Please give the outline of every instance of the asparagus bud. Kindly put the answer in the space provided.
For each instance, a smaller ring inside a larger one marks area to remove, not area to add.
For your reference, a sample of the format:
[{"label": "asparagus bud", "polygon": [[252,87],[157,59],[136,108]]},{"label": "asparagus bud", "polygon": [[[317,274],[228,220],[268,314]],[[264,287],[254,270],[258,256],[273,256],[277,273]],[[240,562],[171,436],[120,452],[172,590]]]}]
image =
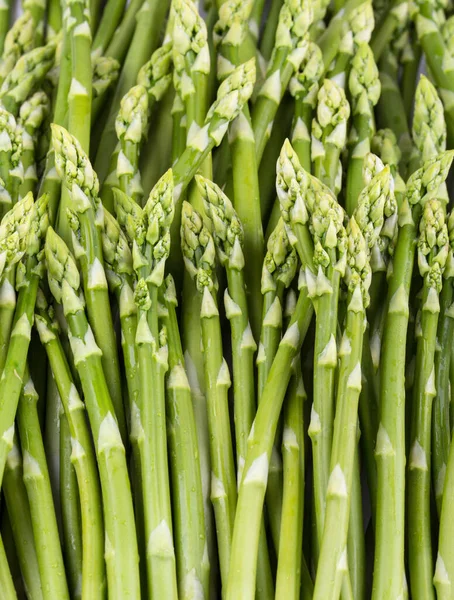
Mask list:
[{"label": "asparagus bud", "polygon": [[215,272],[216,254],[214,241],[212,236],[206,226],[204,225],[202,217],[192,207],[189,203],[185,201],[182,207],[181,236],[181,244],[185,265],[190,275],[195,281],[198,291],[202,293],[205,287],[210,291],[217,289],[217,284]]},{"label": "asparagus bud", "polygon": [[262,270],[262,283],[261,290],[263,295],[269,291],[276,290],[278,283],[282,283],[283,287],[288,287],[293,280],[295,276],[298,264],[297,254],[294,248],[290,243],[284,222],[282,218],[280,218],[268,241],[267,248]]},{"label": "asparagus bud", "polygon": [[49,287],[53,296],[57,302],[62,303],[64,296],[68,297],[68,292],[78,293],[80,285],[80,278],[78,269],[74,259],[65,243],[56,233],[51,226],[47,232],[45,246],[45,254],[47,267]]},{"label": "asparagus bud", "polygon": [[435,198],[430,198],[424,205],[423,211],[419,227],[418,250],[418,263],[420,274],[424,278],[426,286],[435,290],[437,296],[441,292],[443,281],[443,275],[450,249],[449,242],[448,228],[446,222],[446,213],[445,208],[440,200]]},{"label": "asparagus bud", "polygon": [[434,86],[424,75],[422,75],[416,89],[415,100],[415,108],[412,129],[413,140],[420,154],[423,161],[427,160],[434,157],[446,149],[446,136],[447,136],[443,105]]},{"label": "asparagus bud", "polygon": [[352,102],[352,110],[354,114],[370,115],[371,121],[373,118],[373,106],[375,106],[379,99],[381,88],[378,69],[371,49],[367,43],[363,43],[359,47],[352,60],[349,81],[349,86]]},{"label": "asparagus bud", "polygon": [[0,64],[0,82],[2,82],[12,69],[22,55],[32,50],[34,42],[34,22],[30,11],[25,11],[15,22],[6,35],[5,42]]},{"label": "asparagus bud", "polygon": [[115,83],[118,78],[120,70],[120,63],[115,59],[111,57],[99,56],[97,57],[92,57],[93,80],[92,85],[92,90],[93,98],[98,97],[105,93],[108,88]]},{"label": "asparagus bud", "polygon": [[325,153],[323,147],[325,143],[330,143],[340,149],[344,147],[346,140],[347,126],[347,122],[350,115],[350,107],[345,95],[344,91],[341,87],[331,80],[325,79],[317,95],[317,103],[316,116],[313,121],[312,128],[312,135],[313,139],[312,143],[315,148],[316,152],[313,151],[313,156],[319,156],[319,153]]},{"label": "asparagus bud", "polygon": [[30,192],[21,200],[14,205],[4,216],[0,224],[0,277],[21,259],[27,248],[28,236],[30,229],[33,212],[33,197]]},{"label": "asparagus bud", "polygon": [[292,96],[299,98],[306,103],[315,106],[319,84],[321,78],[324,70],[323,57],[321,50],[313,41],[307,41],[307,49],[301,62],[298,69],[290,80],[289,89]]},{"label": "asparagus bud", "polygon": [[150,60],[142,66],[138,74],[137,80],[137,84],[144,86],[149,95],[150,105],[152,100],[157,101],[161,100],[168,88],[171,82],[172,56],[172,42],[167,42],[157,49],[153,54]]}]

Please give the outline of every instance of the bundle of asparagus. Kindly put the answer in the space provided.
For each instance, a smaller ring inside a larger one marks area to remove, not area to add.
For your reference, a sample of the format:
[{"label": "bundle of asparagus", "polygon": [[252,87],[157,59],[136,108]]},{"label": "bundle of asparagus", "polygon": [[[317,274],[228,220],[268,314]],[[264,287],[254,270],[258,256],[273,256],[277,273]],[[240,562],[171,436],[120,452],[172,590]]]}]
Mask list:
[{"label": "bundle of asparagus", "polygon": [[0,8],[0,488],[0,598],[5,599],[201,599],[446,600],[454,598],[454,448],[452,444],[454,371],[454,211],[451,205],[449,171],[454,158],[453,7],[450,3],[354,0],[206,0],[106,0],[25,1],[19,8],[8,0]]}]

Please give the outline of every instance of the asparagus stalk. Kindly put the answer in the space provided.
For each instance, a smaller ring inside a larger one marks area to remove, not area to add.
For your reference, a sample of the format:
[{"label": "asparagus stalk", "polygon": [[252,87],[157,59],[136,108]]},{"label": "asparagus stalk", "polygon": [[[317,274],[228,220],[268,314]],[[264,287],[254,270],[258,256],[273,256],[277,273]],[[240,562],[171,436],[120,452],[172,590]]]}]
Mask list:
[{"label": "asparagus stalk", "polygon": [[56,519],[49,477],[37,410],[38,396],[26,366],[24,374],[24,384],[18,409],[18,426],[24,460],[23,467],[24,482],[26,487],[30,505],[32,523],[42,587],[43,598],[56,598],[69,599],[69,593],[65,574],[65,570]]},{"label": "asparagus stalk", "polygon": [[170,447],[170,462],[174,500],[175,541],[177,560],[178,585],[180,597],[186,600],[194,597],[200,589],[204,591],[202,597],[209,598],[210,565],[207,553],[205,519],[196,426],[190,385],[187,377],[176,312],[177,301],[173,280],[170,274],[164,282],[164,300],[166,311],[163,318],[167,330],[169,350],[169,375],[167,381],[168,436]]},{"label": "asparagus stalk", "polygon": [[[444,317],[439,326],[439,337],[440,349],[436,356],[436,399],[441,403],[444,399],[444,411],[440,409],[439,414],[434,422],[433,439],[434,462],[441,453],[438,447],[443,441],[445,445],[443,449],[447,456],[445,469],[440,470],[439,478],[443,479],[443,487],[439,526],[439,535],[438,550],[433,581],[438,598],[443,599],[452,597],[453,568],[454,562],[450,539],[452,528],[452,506],[449,500],[453,489],[454,455],[453,447],[450,443],[450,433],[446,423],[450,423],[449,414],[449,409],[446,405],[446,393],[449,398],[449,363],[452,363],[452,355],[449,351],[450,344],[446,341],[452,327],[452,321],[449,317],[452,301],[452,250],[454,238],[454,218],[452,210],[447,221],[450,246],[450,251],[444,273],[445,278],[441,295],[441,305],[440,320]],[[438,509],[440,484],[439,480],[434,480]],[[436,427],[440,415],[443,419],[448,412],[447,421],[443,421],[443,430]],[[444,439],[440,440],[440,435],[443,431]],[[443,325],[442,335],[440,335],[440,329]]]},{"label": "asparagus stalk", "polygon": [[[126,2],[125,0],[110,0],[105,5],[99,25],[94,36],[92,48],[93,57],[101,56],[105,54],[106,50],[114,35],[119,33],[117,26],[121,23],[125,6]],[[120,60],[115,55],[115,59]],[[139,4],[139,8],[142,3],[141,1]]]},{"label": "asparagus stalk", "polygon": [[256,145],[257,164],[260,164],[264,149],[270,135],[273,121],[279,105],[293,75],[298,68],[304,54],[305,47],[302,43],[307,32],[312,23],[313,16],[311,5],[303,0],[285,0],[279,15],[279,20],[276,32],[275,43],[271,59],[266,74],[266,80],[259,91],[252,115],[252,124]]},{"label": "asparagus stalk", "polygon": [[[195,136],[191,138],[186,148],[173,166],[174,183],[175,185],[174,196],[176,216],[172,225],[171,233],[173,247],[179,243],[178,236],[180,221],[179,215],[181,210],[182,195],[202,163],[214,147],[220,144],[230,123],[238,116],[244,105],[249,99],[252,93],[255,79],[255,67],[254,58],[234,70],[219,86],[216,99],[211,106],[207,114],[204,125]],[[177,247],[170,255],[176,257],[178,252]]]},{"label": "asparagus stalk", "polygon": [[3,51],[5,39],[9,29],[10,15],[11,14],[12,2],[7,1],[4,5],[0,10],[0,55]]},{"label": "asparagus stalk", "polygon": [[371,42],[371,47],[377,62],[379,61],[386,48],[391,42],[396,31],[398,31],[405,25],[408,20],[409,10],[409,3],[405,0],[392,0],[385,9],[377,27],[374,30]]},{"label": "asparagus stalk", "polygon": [[374,132],[374,120],[373,109],[379,98],[381,88],[377,69],[372,52],[368,44],[361,44],[352,60],[349,82],[353,119],[353,131],[351,135],[353,142],[350,152],[347,175],[346,204],[346,210],[349,215],[353,214],[358,198],[363,186],[363,168],[365,156],[370,150],[370,140]]},{"label": "asparagus stalk", "polygon": [[230,567],[226,598],[232,600],[240,597],[246,600],[252,600],[255,596],[256,567],[261,518],[266,488],[269,462],[282,405],[291,374],[291,365],[303,342],[312,317],[312,305],[302,276],[300,280],[302,286],[297,303],[288,328],[281,341],[262,396],[248,440],[248,449],[243,470],[243,477],[240,486],[233,535]]},{"label": "asparagus stalk", "polygon": [[163,282],[165,265],[170,249],[170,226],[174,217],[172,173],[170,169],[158,182],[152,191],[143,211],[124,194],[118,191],[115,196],[118,220],[125,229],[133,249],[134,265],[138,279],[135,292],[135,299],[138,310],[136,340],[140,389],[135,425],[141,432],[138,443],[141,451],[142,480],[144,499],[145,530],[147,541],[147,571],[149,587],[152,597],[177,598],[177,587],[175,557],[172,535],[172,525],[167,458],[165,396],[165,374],[168,369],[168,349],[165,330],[159,330],[158,309],[158,291]]},{"label": "asparagus stalk", "polygon": [[55,0],[51,0],[48,4],[47,20],[46,35],[46,42],[50,41],[56,37],[60,32],[62,28],[62,8],[61,3]]},{"label": "asparagus stalk", "polygon": [[[118,82],[97,152],[95,163],[95,169],[101,181],[103,182],[108,172],[111,156],[116,144],[117,139],[115,129],[115,123],[121,100],[125,94],[135,82],[140,69],[150,57],[156,48],[160,29],[169,5],[169,0],[156,1],[151,2],[144,2],[141,9],[137,13],[136,17],[137,23],[131,43],[120,74]],[[107,50],[107,55],[117,59],[119,58]],[[111,211],[112,206],[106,206]]]},{"label": "asparagus stalk", "polygon": [[404,592],[404,536],[405,468],[405,352],[409,310],[408,306],[417,226],[421,216],[423,202],[437,193],[439,187],[446,179],[453,157],[453,153],[445,152],[427,163],[410,177],[404,202],[400,208],[399,219],[400,228],[394,255],[392,275],[389,280],[388,295],[388,309],[382,344],[381,362],[380,419],[376,445],[377,483],[376,548],[372,598],[377,600],[387,594],[397,597]]},{"label": "asparagus stalk", "polygon": [[444,105],[447,130],[448,146],[452,147],[454,143],[454,108],[450,100],[454,87],[450,74],[452,70],[450,53],[443,39],[443,35],[439,26],[434,6],[429,2],[419,2],[413,17],[415,24],[419,42],[423,51],[432,76],[440,92],[440,95]]},{"label": "asparagus stalk", "polygon": [[323,73],[323,58],[319,47],[314,42],[309,42],[307,51],[298,69],[290,81],[289,90],[292,95],[295,99],[295,112],[291,139],[292,145],[296,152],[301,165],[306,171],[311,172],[311,138],[310,134],[312,121],[313,112],[315,107],[319,88],[319,81]]},{"label": "asparagus stalk", "polygon": [[[151,114],[151,110],[156,102],[160,101],[166,92],[171,82],[171,44],[167,43],[153,53],[150,60],[142,66],[137,77],[137,85],[139,86],[131,99],[131,94],[128,89],[121,102],[126,103],[125,109],[130,109],[131,100],[141,96],[143,92],[137,93],[138,90],[144,88],[148,94],[148,101],[146,111],[149,111],[146,118],[144,112],[137,122],[143,126]],[[121,147],[117,142],[117,146],[111,157],[110,162],[109,172],[102,186],[101,193],[101,198],[103,203],[109,210],[113,210],[113,196],[112,187],[118,187],[119,183],[117,175],[118,159]],[[140,136],[141,139],[145,134],[146,128],[141,127]],[[123,115],[123,119],[131,117],[130,113],[129,115]],[[142,106],[144,107],[146,100],[142,100]]]},{"label": "asparagus stalk", "polygon": [[440,311],[439,295],[442,287],[443,275],[449,248],[448,232],[445,220],[445,209],[439,199],[435,198],[425,201],[419,227],[418,250],[418,262],[420,274],[424,278],[421,311],[421,323],[422,337],[418,338],[412,412],[408,483],[408,495],[412,500],[408,505],[409,545],[409,567],[412,598],[435,598],[432,581],[433,573],[430,512],[431,474],[430,458],[431,448],[432,404],[435,393],[435,376],[434,361],[438,319]]},{"label": "asparagus stalk", "polygon": [[128,3],[122,19],[119,25],[112,35],[111,29],[113,24],[106,6],[106,8],[103,13],[103,17],[109,29],[108,33],[110,38],[107,47],[105,51],[107,55],[117,59],[123,64],[127,55],[131,41],[134,38],[136,27],[139,22],[142,10],[146,11],[143,0],[134,0]]},{"label": "asparagus stalk", "polygon": [[[20,396],[33,319],[35,301],[40,277],[42,273],[41,257],[39,250],[41,235],[45,232],[46,220],[46,199],[42,198],[35,206],[30,193],[24,199],[17,203],[1,222],[0,229],[0,272],[8,271],[28,251],[22,289],[18,297],[9,344],[4,360],[0,385],[0,408],[2,437],[0,444],[0,481],[2,480],[7,456],[12,447],[14,435],[14,420]],[[32,243],[28,245],[28,236],[31,225],[33,224]]]},{"label": "asparagus stalk", "polygon": [[120,185],[120,189],[133,199],[139,202],[143,192],[140,180],[140,173],[138,168],[141,142],[146,133],[148,122],[148,95],[145,87],[139,85],[131,88],[121,101],[120,108],[116,121],[116,130],[121,149],[118,155],[117,170],[117,176]]},{"label": "asparagus stalk", "polygon": [[84,291],[87,303],[88,315],[95,337],[102,352],[102,362],[111,398],[114,404],[115,412],[123,439],[126,440],[126,429],[119,370],[116,341],[109,300],[107,283],[103,265],[102,242],[98,224],[102,225],[102,208],[98,196],[99,182],[88,158],[77,140],[62,127],[54,124],[52,128],[52,138],[57,172],[70,194],[72,200],[71,209],[72,242],[79,256],[83,275]]},{"label": "asparagus stalk", "polygon": [[331,189],[336,194],[340,191],[342,179],[342,167],[340,161],[340,153],[345,144],[347,132],[347,123],[350,113],[350,107],[343,89],[333,81],[329,79],[325,79],[317,95],[317,106],[312,124],[311,137],[311,157],[313,164],[315,176]]},{"label": "asparagus stalk", "polygon": [[304,503],[304,434],[303,405],[306,398],[306,394],[302,377],[300,361],[297,357],[292,368],[294,372],[290,383],[284,409],[284,427],[282,445],[284,480],[281,533],[276,579],[276,597],[296,600],[300,597],[303,525]]},{"label": "asparagus stalk", "polygon": [[73,258],[64,242],[53,230],[49,227],[45,247],[50,291],[55,299],[62,304],[69,327],[69,337],[75,365],[80,376],[95,446],[102,491],[105,528],[105,554],[109,594],[114,598],[123,598],[128,595],[138,597],[140,593],[137,544],[135,530],[133,507],[124,448],[101,362],[101,350],[96,344],[94,336],[86,318],[83,299],[78,295],[80,284],[80,276]]},{"label": "asparagus stalk", "polygon": [[354,458],[357,447],[356,437],[358,404],[361,388],[361,361],[363,350],[364,323],[369,296],[368,292],[372,276],[370,261],[371,250],[378,241],[384,221],[384,209],[392,192],[392,181],[388,168],[380,172],[362,192],[359,197],[357,207],[347,226],[347,241],[345,278],[348,291],[346,323],[340,348],[339,376],[329,477],[326,494],[326,513],[320,548],[320,556],[314,590],[314,598],[330,598],[337,599],[340,595],[342,584],[347,566],[347,541],[354,467]]},{"label": "asparagus stalk", "polygon": [[[264,245],[261,212],[260,194],[255,141],[248,104],[245,104],[241,113],[232,123],[229,139],[232,164],[232,201],[244,229],[244,247],[246,254],[256,257],[254,261],[247,261],[245,265],[245,273],[248,283],[248,300],[253,334],[258,337],[260,329],[261,300],[259,272],[255,267],[255,261],[261,262],[264,252]],[[223,4],[219,14],[219,19],[214,30],[219,39],[218,77],[222,79],[230,73],[240,62],[240,56],[247,39],[249,18],[251,14],[252,2],[241,2],[241,0],[230,0]],[[248,178],[244,176],[244,164],[249,165]]]},{"label": "asparagus stalk", "polygon": [[215,248],[212,236],[203,224],[201,217],[186,201],[183,208],[181,232],[182,248],[186,268],[196,283],[198,293],[202,296],[200,315],[201,319],[208,416],[208,424],[210,433],[211,479],[211,498],[214,507],[222,585],[226,587],[230,561],[234,555],[231,551],[233,524],[237,496],[232,441],[230,428],[228,402],[228,389],[231,385],[229,370],[223,355],[219,314],[216,302],[216,293],[217,283],[214,272],[215,260]]}]

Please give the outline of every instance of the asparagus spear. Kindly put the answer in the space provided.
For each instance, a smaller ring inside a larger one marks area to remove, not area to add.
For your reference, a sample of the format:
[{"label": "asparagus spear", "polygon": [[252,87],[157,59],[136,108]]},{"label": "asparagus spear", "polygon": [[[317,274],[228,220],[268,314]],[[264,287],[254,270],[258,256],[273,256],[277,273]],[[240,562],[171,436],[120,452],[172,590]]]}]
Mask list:
[{"label": "asparagus spear", "polygon": [[356,207],[357,200],[363,186],[362,181],[364,158],[370,150],[370,140],[374,132],[374,120],[373,109],[379,98],[381,88],[377,69],[372,52],[368,44],[361,44],[352,60],[349,84],[353,117],[353,131],[350,136],[354,139],[350,152],[347,175],[346,202],[347,213],[351,215]]},{"label": "asparagus spear", "polygon": [[[17,203],[5,216],[0,225],[0,273],[6,272],[23,257],[27,250],[25,273],[22,280],[24,284],[18,298],[9,345],[5,354],[0,383],[0,409],[2,437],[0,444],[0,481],[2,481],[6,458],[12,447],[14,432],[14,420],[20,396],[30,338],[31,327],[33,320],[34,308],[39,281],[42,274],[42,258],[40,252],[40,241],[46,226],[46,199],[42,198],[35,206],[30,193],[25,198]],[[33,223],[32,243],[28,244],[29,229]]]},{"label": "asparagus spear", "polygon": [[454,106],[451,101],[451,97],[454,90],[454,86],[450,74],[452,70],[450,53],[444,41],[441,30],[437,21],[437,17],[434,6],[429,2],[418,2],[416,11],[413,16],[419,41],[423,51],[432,76],[440,92],[440,95],[444,105],[447,130],[448,146],[451,147],[454,143]]},{"label": "asparagus spear", "polygon": [[164,301],[166,310],[163,319],[167,330],[169,350],[169,375],[167,381],[167,393],[168,437],[171,451],[170,458],[174,504],[175,538],[179,591],[180,597],[186,600],[194,597],[200,589],[204,591],[201,597],[209,598],[210,564],[207,554],[205,516],[203,502],[202,484],[197,442],[197,435],[191,390],[185,368],[185,362],[182,349],[176,311],[177,300],[172,276],[168,275],[164,283]]},{"label": "asparagus spear", "polygon": [[228,389],[231,385],[229,370],[223,355],[219,313],[216,304],[216,293],[217,283],[214,270],[215,262],[215,248],[212,236],[203,224],[201,217],[186,201],[183,206],[181,234],[182,249],[186,268],[196,283],[198,293],[202,296],[201,311],[202,340],[204,351],[204,365],[209,428],[210,434],[210,451],[212,471],[211,480],[211,497],[214,508],[222,584],[226,587],[230,561],[234,555],[231,550],[232,535],[236,501],[236,482],[228,404]]},{"label": "asparagus spear", "polygon": [[418,262],[420,274],[424,278],[421,311],[421,321],[422,337],[418,338],[412,412],[408,483],[408,495],[412,500],[408,505],[409,545],[409,565],[411,590],[413,598],[435,598],[432,580],[433,572],[430,513],[430,492],[431,476],[430,463],[432,416],[432,404],[435,393],[435,374],[434,363],[438,318],[440,310],[439,296],[442,286],[443,274],[448,254],[449,244],[445,209],[438,197],[425,202],[419,227],[418,250]]},{"label": "asparagus spear", "polygon": [[13,68],[22,55],[32,50],[33,46],[34,25],[32,16],[29,11],[25,11],[15,22],[6,35],[3,51],[0,62],[0,85]]},{"label": "asparagus spear", "polygon": [[340,153],[345,144],[347,132],[347,123],[350,113],[350,107],[343,89],[330,79],[325,79],[317,95],[317,106],[312,124],[311,139],[311,157],[313,164],[315,176],[337,194],[340,190],[342,179],[342,167],[340,161]]},{"label": "asparagus spear", "polygon": [[[126,2],[125,0],[111,0],[106,3],[103,11],[99,25],[94,36],[92,47],[93,57],[101,56],[105,54],[107,48],[115,33],[119,33],[117,28],[121,23],[125,6]],[[139,8],[142,3],[143,2],[139,2]],[[114,57],[117,61],[120,58]],[[107,55],[111,57],[113,55]]]},{"label": "asparagus spear", "polygon": [[298,300],[288,328],[281,341],[262,396],[248,440],[248,449],[243,470],[243,477],[240,486],[233,535],[230,567],[226,598],[232,600],[240,597],[245,600],[252,600],[255,596],[256,565],[261,518],[267,482],[268,466],[282,405],[291,374],[291,365],[303,342],[312,317],[312,305],[307,293],[304,277],[300,277],[301,288]]},{"label": "asparagus spear", "polygon": [[405,0],[392,0],[384,10],[381,18],[373,33],[371,43],[371,47],[377,62],[379,61],[386,48],[391,42],[396,31],[398,31],[405,25],[408,20],[409,10],[409,3]]},{"label": "asparagus spear", "polygon": [[85,294],[89,318],[96,339],[102,352],[102,362],[109,390],[123,439],[126,440],[126,429],[120,379],[115,333],[113,327],[108,292],[103,263],[101,234],[97,225],[102,225],[102,208],[98,196],[99,182],[87,156],[77,140],[62,127],[54,124],[52,128],[52,138],[57,172],[70,194],[72,200],[71,211],[72,240],[81,264]]},{"label": "asparagus spear", "polygon": [[46,8],[40,0],[25,0],[21,3],[24,11],[29,11],[31,15],[33,23],[33,27],[34,45],[36,47],[42,45],[44,37],[45,17],[45,10]]},{"label": "asparagus spear", "polygon": [[3,51],[5,39],[9,29],[10,15],[12,2],[6,1],[0,10],[0,55]]},{"label": "asparagus spear", "polygon": [[167,459],[165,396],[165,375],[168,368],[168,349],[165,330],[159,329],[158,310],[158,291],[163,282],[165,265],[170,249],[170,226],[174,217],[172,173],[170,169],[158,182],[151,193],[143,211],[124,194],[117,190],[115,197],[118,220],[125,229],[133,250],[134,266],[138,280],[135,291],[135,299],[138,310],[136,340],[140,386],[139,403],[134,426],[141,432],[138,442],[141,453],[142,481],[144,498],[145,528],[147,543],[147,571],[149,588],[152,597],[177,598],[177,587],[175,557],[172,535],[172,524]]},{"label": "asparagus spear", "polygon": [[354,456],[357,450],[356,437],[358,404],[361,387],[361,365],[364,325],[369,297],[368,292],[372,276],[370,261],[371,250],[378,241],[384,221],[384,209],[392,192],[392,181],[388,168],[380,172],[362,192],[359,197],[357,207],[347,226],[347,246],[346,257],[347,311],[345,327],[339,353],[341,358],[339,369],[339,376],[329,477],[326,494],[326,508],[325,523],[321,540],[319,561],[314,591],[314,598],[338,598],[347,566],[347,554],[346,550],[353,478]]},{"label": "asparagus spear", "polygon": [[252,125],[255,136],[257,163],[260,164],[264,149],[269,137],[276,112],[291,79],[304,55],[304,44],[301,48],[304,37],[312,23],[313,18],[311,5],[303,0],[285,0],[280,12],[273,52],[267,71],[266,79],[260,90],[252,114]]},{"label": "asparagus spear", "polygon": [[32,523],[42,587],[43,598],[56,598],[69,599],[69,593],[65,574],[65,570],[56,519],[49,477],[37,410],[38,396],[26,366],[24,374],[24,383],[17,414],[18,427],[24,460],[23,465],[24,482],[26,487],[30,505]]},{"label": "asparagus spear", "polygon": [[100,349],[96,344],[94,336],[86,318],[83,299],[78,295],[80,284],[80,276],[73,258],[64,242],[50,227],[47,234],[45,247],[50,291],[58,303],[62,303],[69,329],[69,337],[75,365],[80,377],[94,441],[101,483],[105,528],[105,554],[109,594],[114,598],[123,598],[127,596],[139,597],[140,591],[137,544],[136,539],[133,508],[124,447],[102,366]]},{"label": "asparagus spear", "polygon": [[140,174],[138,168],[140,149],[141,143],[146,133],[148,122],[148,95],[145,87],[139,85],[131,88],[121,101],[120,108],[116,121],[116,130],[121,149],[118,155],[117,170],[117,176],[120,185],[120,189],[133,199],[139,201],[143,192],[140,180]]},{"label": "asparagus spear", "polygon": [[397,597],[404,591],[404,524],[405,478],[405,352],[409,310],[408,306],[414,254],[414,243],[424,201],[435,195],[447,176],[453,157],[452,152],[445,152],[428,162],[410,177],[404,202],[400,208],[399,219],[400,228],[393,260],[393,268],[388,287],[388,309],[382,344],[381,362],[380,419],[376,446],[377,482],[376,549],[374,565],[373,600],[377,600],[387,594]]},{"label": "asparagus spear", "polygon": [[295,111],[292,135],[292,144],[298,156],[300,163],[305,170],[310,172],[311,168],[311,140],[310,133],[313,113],[316,103],[319,86],[319,81],[323,73],[323,58],[319,47],[314,42],[309,42],[307,50],[298,70],[290,80],[289,91],[295,98]]},{"label": "asparagus spear", "polygon": [[[245,273],[248,284],[248,300],[253,334],[258,337],[260,329],[261,300],[259,272],[255,267],[255,261],[261,262],[264,252],[264,245],[261,212],[260,194],[255,141],[249,109],[246,102],[241,113],[232,123],[229,139],[232,168],[232,186],[231,195],[233,203],[244,229],[244,247],[247,255],[255,256],[255,260],[245,262]],[[230,0],[222,5],[214,31],[219,40],[218,76],[221,80],[230,73],[240,62],[240,57],[247,40],[249,18],[252,7],[252,1]],[[244,177],[244,164],[248,164],[248,177]]]},{"label": "asparagus spear", "polygon": [[[143,0],[134,0],[128,3],[122,19],[116,30],[112,33],[112,27],[113,23],[109,13],[107,4],[103,14],[103,20],[106,24],[108,29],[109,42],[105,51],[107,55],[117,59],[123,64],[128,53],[129,47],[136,33],[136,27],[142,16],[141,11],[146,11]],[[100,28],[103,24],[101,21]],[[113,1],[109,4],[113,5]]]}]

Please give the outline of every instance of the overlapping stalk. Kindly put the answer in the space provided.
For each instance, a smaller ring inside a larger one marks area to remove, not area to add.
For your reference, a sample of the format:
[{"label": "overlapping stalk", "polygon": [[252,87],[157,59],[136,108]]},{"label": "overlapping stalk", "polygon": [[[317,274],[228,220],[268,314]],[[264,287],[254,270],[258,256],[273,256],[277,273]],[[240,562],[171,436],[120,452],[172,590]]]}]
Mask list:
[{"label": "overlapping stalk", "polygon": [[93,171],[90,161],[77,140],[62,127],[54,124],[52,128],[52,141],[57,172],[64,185],[68,190],[71,199],[70,224],[72,229],[71,236],[73,246],[81,265],[84,292],[87,305],[88,317],[98,344],[102,352],[102,362],[110,394],[115,410],[123,440],[126,440],[126,428],[121,388],[115,333],[113,327],[106,276],[104,271],[101,234],[98,225],[103,226],[102,207],[98,195],[99,185],[96,173]]},{"label": "overlapping stalk", "polygon": [[158,291],[163,282],[165,265],[170,249],[170,226],[174,217],[172,173],[170,169],[158,182],[151,193],[143,211],[126,195],[118,191],[115,195],[117,216],[127,235],[133,250],[133,264],[137,279],[134,296],[138,311],[137,320],[136,343],[140,389],[132,426],[140,432],[138,443],[140,456],[145,524],[145,538],[147,542],[147,575],[151,597],[177,598],[177,585],[175,555],[172,533],[172,524],[168,470],[165,398],[165,375],[168,369],[168,348],[165,329],[159,328]]},{"label": "overlapping stalk", "polygon": [[311,4],[303,0],[285,0],[280,12],[273,51],[267,70],[265,81],[259,91],[252,115],[252,126],[255,138],[257,163],[260,164],[264,149],[269,138],[273,122],[279,105],[292,77],[297,70],[306,50],[304,39],[312,23],[313,17]]},{"label": "overlapping stalk", "polygon": [[92,87],[92,98],[91,117],[93,122],[96,122],[103,108],[106,98],[107,92],[113,87],[117,80],[119,75],[120,64],[116,59],[109,57],[92,57],[93,76]]},{"label": "overlapping stalk", "polygon": [[[264,253],[264,245],[261,212],[260,194],[255,141],[248,104],[246,102],[240,115],[233,121],[229,137],[229,142],[232,165],[232,201],[244,229],[244,248],[247,255],[255,256],[255,260],[245,262],[245,272],[248,282],[248,299],[254,336],[258,337],[260,329],[261,301],[259,272],[254,266],[256,261],[261,261]],[[222,5],[214,31],[219,38],[218,47],[218,76],[221,80],[231,73],[234,67],[239,65],[243,49],[247,43],[249,18],[252,10],[252,1],[230,0]],[[244,164],[248,164],[248,177],[244,176]]]},{"label": "overlapping stalk", "polygon": [[29,11],[25,11],[16,21],[13,26],[8,32],[6,36],[3,51],[0,62],[0,83],[2,83],[22,55],[33,49],[33,40],[34,28],[32,16]]},{"label": "overlapping stalk", "polygon": [[347,226],[347,237],[345,281],[348,289],[346,322],[339,351],[340,356],[339,375],[329,478],[326,490],[326,511],[323,533],[321,539],[319,565],[315,582],[314,598],[339,598],[347,564],[347,541],[355,456],[357,451],[356,434],[358,419],[358,405],[361,388],[361,363],[363,351],[363,338],[372,272],[370,262],[371,252],[378,240],[384,221],[384,210],[392,195],[392,181],[388,169],[380,172],[360,194],[357,206]]},{"label": "overlapping stalk", "polygon": [[137,543],[136,538],[133,507],[124,447],[102,366],[101,351],[97,345],[91,328],[86,318],[83,298],[80,294],[80,277],[75,262],[63,240],[49,227],[45,247],[50,291],[58,303],[62,303],[69,329],[69,338],[75,366],[79,374],[93,436],[102,490],[105,531],[105,544],[104,548],[109,592],[113,598],[123,598],[128,595],[139,596],[140,592]]},{"label": "overlapping stalk", "polygon": [[228,577],[231,571],[230,564],[233,555],[231,545],[237,495],[232,441],[229,418],[228,397],[228,390],[231,384],[229,369],[223,355],[221,330],[216,298],[217,284],[215,270],[216,251],[212,236],[204,225],[200,216],[186,201],[183,205],[181,232],[182,250],[186,268],[196,284],[197,290],[201,297],[200,319],[201,319],[205,383],[210,438],[211,478],[211,498],[214,510],[218,544],[218,548],[222,585],[226,586]]},{"label": "overlapping stalk", "polygon": [[418,599],[435,597],[432,581],[433,573],[430,512],[431,490],[431,451],[432,405],[435,394],[435,371],[434,362],[438,319],[440,311],[439,295],[441,291],[444,270],[449,250],[449,243],[445,208],[438,198],[425,201],[419,227],[418,250],[418,267],[424,283],[421,301],[421,324],[422,336],[418,337],[412,411],[410,449],[408,468],[408,495],[413,501],[408,505],[409,559],[410,585],[413,597]]},{"label": "overlapping stalk", "polygon": [[406,338],[409,314],[409,298],[412,275],[416,232],[422,213],[422,203],[435,195],[447,176],[453,157],[452,152],[445,152],[427,163],[412,175],[408,182],[406,195],[399,212],[399,231],[393,259],[393,268],[388,287],[388,307],[382,343],[380,383],[380,420],[376,448],[377,474],[376,552],[374,564],[373,599],[377,600],[387,593],[397,597],[404,592],[404,537],[405,475],[405,358]]}]

